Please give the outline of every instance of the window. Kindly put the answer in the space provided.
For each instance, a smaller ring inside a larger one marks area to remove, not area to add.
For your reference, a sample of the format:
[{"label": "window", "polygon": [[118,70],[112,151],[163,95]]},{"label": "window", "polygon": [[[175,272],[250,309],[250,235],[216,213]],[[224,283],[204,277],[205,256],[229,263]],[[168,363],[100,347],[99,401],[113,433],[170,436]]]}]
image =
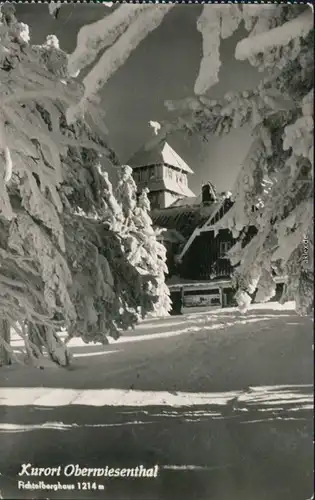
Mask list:
[{"label": "window", "polygon": [[226,254],[230,249],[232,245],[233,244],[229,241],[222,241],[220,242],[219,251],[219,258],[228,258],[226,255]]},{"label": "window", "polygon": [[155,168],[155,178],[157,179],[161,179],[162,177],[162,169],[161,165],[156,165]]},{"label": "window", "polygon": [[150,201],[151,209],[154,209],[159,208],[159,204],[160,198],[159,193],[150,193],[149,197]]},{"label": "window", "polygon": [[140,181],[143,182],[148,180],[148,170],[144,168],[140,170]]}]

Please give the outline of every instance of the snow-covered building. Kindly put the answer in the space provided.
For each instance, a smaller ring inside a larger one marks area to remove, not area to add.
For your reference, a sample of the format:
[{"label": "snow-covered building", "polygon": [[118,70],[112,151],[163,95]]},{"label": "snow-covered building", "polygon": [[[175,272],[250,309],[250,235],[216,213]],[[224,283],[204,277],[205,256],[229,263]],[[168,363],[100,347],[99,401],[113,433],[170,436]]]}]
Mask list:
[{"label": "snow-covered building", "polygon": [[207,183],[202,188],[202,193],[198,196],[180,199],[176,201],[169,207],[152,210],[151,215],[153,221],[156,226],[165,229],[161,236],[168,250],[169,262],[169,276],[180,274],[180,278],[191,280],[207,280],[221,278],[230,278],[232,270],[230,261],[224,256],[234,242],[232,235],[229,230],[221,230],[215,236],[213,226],[231,208],[232,204],[230,197],[224,194],[217,195],[211,183]]},{"label": "snow-covered building", "polygon": [[[211,183],[207,183],[202,187],[200,195],[175,201],[171,206],[161,209],[153,209],[150,216],[156,226],[165,229],[160,237],[167,250],[167,263],[169,271],[167,281],[175,310],[177,300],[186,307],[203,307],[216,306],[220,307],[234,304],[233,297],[235,292],[232,287],[233,266],[226,254],[236,241],[229,229],[222,229],[216,232],[214,226],[230,209],[233,205],[229,192],[217,194]],[[250,227],[243,241],[244,246],[256,232],[255,227]]]},{"label": "snow-covered building", "polygon": [[152,209],[164,208],[168,207],[178,200],[195,197],[188,185],[188,174],[193,174],[193,171],[164,139],[151,148],[143,147],[129,160],[128,165],[133,168],[133,176],[138,188],[139,193],[145,188],[149,189],[148,195]]}]

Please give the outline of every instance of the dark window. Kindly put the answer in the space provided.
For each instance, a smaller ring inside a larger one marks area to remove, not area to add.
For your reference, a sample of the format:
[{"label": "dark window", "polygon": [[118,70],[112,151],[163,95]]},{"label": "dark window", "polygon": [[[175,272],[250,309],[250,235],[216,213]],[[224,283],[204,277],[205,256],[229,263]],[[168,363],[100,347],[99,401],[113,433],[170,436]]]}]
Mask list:
[{"label": "dark window", "polygon": [[222,241],[220,242],[219,251],[219,258],[228,258],[226,255],[226,254],[230,249],[232,245],[233,244],[229,241]]},{"label": "dark window", "polygon": [[214,186],[210,183],[208,183],[202,186],[202,202],[207,204],[208,203],[212,203],[216,201],[216,194]]},{"label": "dark window", "polygon": [[218,293],[218,289],[212,289],[202,290],[202,291],[199,289],[195,290],[190,290],[186,292],[188,296],[199,295],[217,295]]}]

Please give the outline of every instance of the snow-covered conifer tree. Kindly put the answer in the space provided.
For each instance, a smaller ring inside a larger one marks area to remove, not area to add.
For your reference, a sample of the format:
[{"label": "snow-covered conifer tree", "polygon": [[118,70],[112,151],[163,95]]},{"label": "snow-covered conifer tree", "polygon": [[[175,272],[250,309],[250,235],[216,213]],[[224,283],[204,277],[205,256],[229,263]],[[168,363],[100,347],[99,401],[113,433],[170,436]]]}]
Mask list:
[{"label": "snow-covered conifer tree", "polygon": [[1,353],[14,354],[9,345],[8,326],[14,328],[23,337],[29,358],[37,363],[44,348],[53,361],[65,366],[69,363],[69,353],[57,333],[61,327],[67,328],[70,336],[80,336],[87,342],[99,341],[106,342],[107,335],[118,336],[120,330],[133,325],[137,321],[139,304],[146,310],[152,310],[154,302],[146,299],[143,278],[125,257],[121,234],[120,208],[116,201],[106,174],[102,166],[102,155],[117,166],[118,160],[101,135],[103,128],[98,112],[91,102],[86,109],[85,121],[67,125],[66,110],[80,99],[83,89],[69,77],[67,70],[67,55],[60,50],[57,38],[51,35],[43,46],[30,46],[27,26],[17,22],[12,4],[1,7],[0,40],[0,70],[1,76],[0,99],[0,195],[0,335]]},{"label": "snow-covered conifer tree", "polygon": [[135,211],[135,224],[145,239],[143,248],[147,255],[146,261],[147,263],[147,269],[156,279],[156,283],[154,287],[154,296],[158,298],[158,300],[154,306],[154,310],[151,314],[155,316],[167,316],[171,309],[171,302],[169,290],[165,282],[165,278],[168,273],[168,269],[166,263],[167,258],[165,246],[157,240],[159,230],[153,227],[153,222],[149,214],[150,210],[150,203],[147,195],[148,190],[144,189],[139,197],[137,207]]},{"label": "snow-covered conifer tree", "polygon": [[[228,228],[233,232],[234,237],[245,236],[249,226],[256,226],[257,233],[246,246],[238,243],[230,252],[232,263],[237,266],[235,280],[238,291],[236,296],[242,308],[246,309],[251,300],[250,295],[257,289],[256,300],[267,301],[275,294],[276,287],[274,277],[278,275],[287,275],[287,294],[296,300],[297,311],[302,314],[312,310],[314,292],[313,287],[313,126],[314,49],[313,30],[313,14],[309,5],[262,4],[258,5],[205,5],[197,25],[203,37],[203,56],[195,88],[195,96],[178,102],[165,103],[177,116],[163,127],[154,143],[173,131],[182,130],[192,133],[200,133],[205,137],[209,134],[227,134],[233,128],[249,125],[252,130],[253,142],[236,182],[233,192],[234,205],[226,215],[217,225],[217,229]],[[235,54],[238,60],[246,59],[259,70],[266,73],[257,89],[240,92],[229,92],[222,101],[211,99],[211,86],[217,82],[220,65],[219,40],[231,35],[242,21],[249,32],[248,37],[237,44]]]},{"label": "snow-covered conifer tree", "polygon": [[166,261],[166,249],[157,239],[158,235],[157,230],[154,229],[152,220],[150,216],[150,204],[147,194],[148,190],[144,189],[138,198],[136,193],[137,189],[132,174],[132,170],[129,166],[125,166],[120,169],[120,178],[117,189],[117,198],[123,207],[125,235],[125,249],[128,260],[139,271],[141,275],[147,277],[146,286],[146,292],[154,303],[154,309],[150,314],[156,316],[167,316],[171,308],[171,303],[169,290],[165,282],[165,276],[168,272]]}]

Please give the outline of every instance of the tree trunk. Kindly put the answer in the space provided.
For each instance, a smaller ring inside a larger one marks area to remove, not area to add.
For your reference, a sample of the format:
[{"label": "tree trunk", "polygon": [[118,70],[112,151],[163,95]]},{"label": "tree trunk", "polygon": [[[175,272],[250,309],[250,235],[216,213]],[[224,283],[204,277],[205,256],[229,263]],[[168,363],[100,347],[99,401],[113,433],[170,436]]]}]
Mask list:
[{"label": "tree trunk", "polygon": [[66,344],[64,344],[58,336],[58,334],[54,332],[52,328],[45,327],[45,336],[46,348],[51,359],[53,361],[57,364],[64,367],[68,367],[71,361],[71,357]]},{"label": "tree trunk", "polygon": [[39,329],[40,327],[35,328],[37,327],[30,322],[28,325],[28,337],[29,341],[37,347],[38,351],[32,346],[31,348],[33,356],[38,358],[39,356],[43,354],[43,344],[38,332],[37,328]]},{"label": "tree trunk", "polygon": [[66,344],[59,338],[57,333],[51,328],[41,325],[28,324],[28,337],[34,346],[30,346],[32,357],[39,359],[44,355],[44,349],[46,350],[49,357],[54,363],[64,367],[69,367],[71,360],[71,356]]},{"label": "tree trunk", "polygon": [[[10,345],[10,324],[8,320],[0,319],[0,336],[6,343]],[[11,363],[11,358],[9,353],[2,342],[0,340],[0,366],[10,365]]]}]

